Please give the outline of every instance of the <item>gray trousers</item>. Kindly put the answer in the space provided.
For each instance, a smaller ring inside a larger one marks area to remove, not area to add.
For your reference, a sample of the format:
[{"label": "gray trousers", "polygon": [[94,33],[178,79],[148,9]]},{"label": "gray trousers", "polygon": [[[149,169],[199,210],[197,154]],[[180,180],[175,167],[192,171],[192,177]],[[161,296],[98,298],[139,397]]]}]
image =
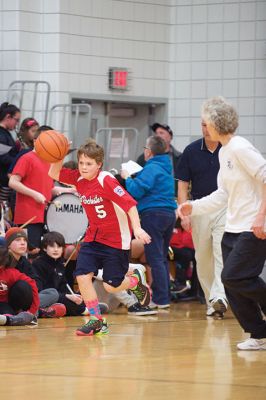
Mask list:
[{"label": "gray trousers", "polygon": [[226,298],[224,287],[221,281],[221,275],[223,268],[223,264],[221,247],[221,243],[224,232],[226,209],[213,213],[192,217],[192,236],[195,249],[195,257],[197,264],[197,272],[200,283],[204,293],[207,304],[209,306],[209,301],[215,298]]},{"label": "gray trousers", "polygon": [[57,303],[59,298],[59,294],[57,290],[53,288],[47,288],[49,289],[45,289],[39,292],[40,306],[40,308],[48,307],[55,303]]}]

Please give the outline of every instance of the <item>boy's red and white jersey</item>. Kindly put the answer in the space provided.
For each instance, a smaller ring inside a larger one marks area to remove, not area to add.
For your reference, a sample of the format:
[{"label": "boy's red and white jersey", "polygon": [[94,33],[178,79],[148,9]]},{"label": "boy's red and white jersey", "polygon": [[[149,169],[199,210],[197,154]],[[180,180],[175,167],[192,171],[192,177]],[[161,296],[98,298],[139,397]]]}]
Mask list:
[{"label": "boy's red and white jersey", "polygon": [[59,182],[75,185],[81,201],[81,203],[85,210],[89,221],[89,226],[86,232],[84,241],[89,242],[94,241],[105,244],[111,247],[128,250],[130,247],[132,232],[130,221],[127,213],[129,209],[137,204],[136,202],[119,183],[111,173],[102,171],[93,180],[88,180],[81,177],[79,171],[63,168],[60,172]]}]

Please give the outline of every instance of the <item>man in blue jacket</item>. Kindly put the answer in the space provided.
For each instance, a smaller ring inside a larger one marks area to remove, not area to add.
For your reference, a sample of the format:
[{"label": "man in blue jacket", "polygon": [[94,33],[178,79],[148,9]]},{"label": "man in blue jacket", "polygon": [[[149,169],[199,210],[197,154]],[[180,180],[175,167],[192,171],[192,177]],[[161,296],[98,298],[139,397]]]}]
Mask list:
[{"label": "man in blue jacket", "polygon": [[153,302],[149,307],[156,308],[168,308],[170,304],[169,277],[169,273],[167,256],[170,239],[172,235],[176,217],[175,212],[176,206],[174,190],[174,179],[172,173],[172,166],[170,158],[166,151],[166,142],[161,138],[156,136],[152,136],[147,139],[146,145],[144,148],[145,165],[142,171],[138,173],[135,179],[132,179],[126,171],[121,171],[121,175],[125,180],[127,190],[138,202],[138,210],[140,214],[142,227],[152,238],[151,244],[145,245],[145,253],[147,261],[151,268],[153,281],[152,283],[153,297]]}]

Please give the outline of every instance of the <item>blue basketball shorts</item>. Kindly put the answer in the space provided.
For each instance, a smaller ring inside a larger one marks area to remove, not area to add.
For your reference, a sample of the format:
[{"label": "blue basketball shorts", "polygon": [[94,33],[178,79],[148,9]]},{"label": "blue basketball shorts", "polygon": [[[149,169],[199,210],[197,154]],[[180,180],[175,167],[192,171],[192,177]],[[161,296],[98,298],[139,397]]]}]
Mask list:
[{"label": "blue basketball shorts", "polygon": [[96,277],[99,269],[103,269],[103,281],[108,284],[114,287],[119,287],[128,271],[129,263],[129,250],[125,250],[114,248],[98,242],[83,242],[78,255],[76,269],[74,272],[74,276],[85,275],[93,272]]}]

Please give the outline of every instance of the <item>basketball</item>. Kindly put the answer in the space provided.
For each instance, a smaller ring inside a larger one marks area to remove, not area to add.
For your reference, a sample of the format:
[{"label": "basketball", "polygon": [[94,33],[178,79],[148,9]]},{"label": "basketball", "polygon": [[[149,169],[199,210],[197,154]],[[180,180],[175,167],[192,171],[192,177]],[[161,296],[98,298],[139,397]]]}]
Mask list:
[{"label": "basketball", "polygon": [[35,142],[34,147],[37,154],[41,159],[50,163],[54,163],[59,161],[63,159],[67,155],[69,148],[69,144],[67,138],[63,134],[58,132],[54,130],[50,130],[46,131],[43,131],[38,137]]}]

